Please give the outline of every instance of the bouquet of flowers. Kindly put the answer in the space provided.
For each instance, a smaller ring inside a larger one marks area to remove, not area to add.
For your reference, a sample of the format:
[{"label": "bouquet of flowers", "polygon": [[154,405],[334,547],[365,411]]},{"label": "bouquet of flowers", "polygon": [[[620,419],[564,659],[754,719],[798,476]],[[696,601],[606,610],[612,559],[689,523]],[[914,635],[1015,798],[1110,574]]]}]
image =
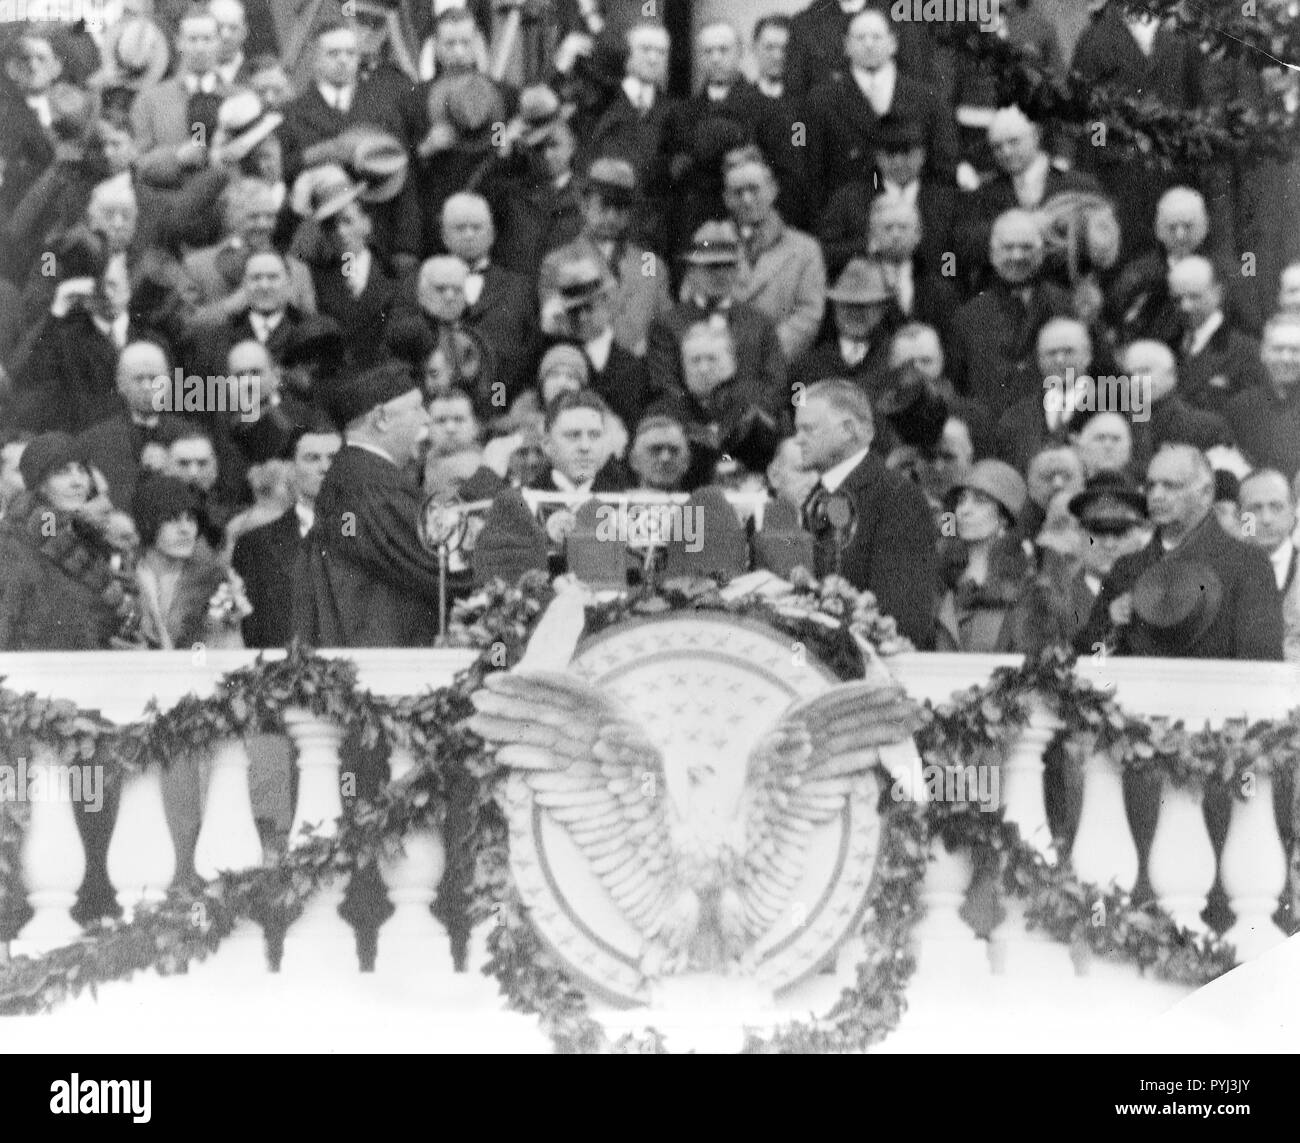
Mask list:
[{"label": "bouquet of flowers", "polygon": [[243,581],[235,572],[231,571],[223,580],[209,600],[208,607],[209,629],[217,632],[237,630],[244,619],[253,613],[253,609],[247,598]]}]

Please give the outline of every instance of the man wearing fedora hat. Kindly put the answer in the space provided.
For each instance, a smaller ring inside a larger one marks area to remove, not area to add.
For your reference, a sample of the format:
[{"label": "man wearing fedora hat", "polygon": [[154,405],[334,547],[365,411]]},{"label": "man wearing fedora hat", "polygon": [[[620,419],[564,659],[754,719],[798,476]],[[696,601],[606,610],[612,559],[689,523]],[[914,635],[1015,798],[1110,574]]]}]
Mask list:
[{"label": "man wearing fedora hat", "polygon": [[733,293],[739,277],[742,254],[738,232],[730,220],[704,223],[693,235],[692,245],[682,259],[685,266],[679,303],[652,323],[648,337],[647,361],[654,390],[661,392],[682,392],[681,338],[690,326],[702,320],[727,329],[732,339],[738,375],[752,380],[762,393],[788,395],[786,362],[773,319],[749,303],[737,300]]},{"label": "man wearing fedora hat", "polygon": [[1282,606],[1267,555],[1225,532],[1213,514],[1214,476],[1206,457],[1190,445],[1165,445],[1154,457],[1148,471],[1146,501],[1155,536],[1141,551],[1119,559],[1106,579],[1088,621],[1075,640],[1076,649],[1087,654],[1102,646],[1126,655],[1281,661],[1283,649]]},{"label": "man wearing fedora hat", "polygon": [[833,305],[835,338],[817,346],[795,360],[790,369],[791,382],[807,386],[831,376],[852,379],[873,397],[880,391],[888,359],[890,335],[898,320],[893,297],[878,262],[864,258],[854,258],[825,296]]},{"label": "man wearing fedora hat", "polygon": [[669,271],[660,259],[629,238],[637,201],[636,176],[631,164],[623,159],[604,157],[592,161],[581,187],[583,231],[575,240],[551,251],[542,262],[538,279],[538,294],[543,316],[555,291],[559,265],[585,257],[596,257],[605,263],[612,280],[615,341],[636,356],[645,356],[651,323],[670,309]]}]

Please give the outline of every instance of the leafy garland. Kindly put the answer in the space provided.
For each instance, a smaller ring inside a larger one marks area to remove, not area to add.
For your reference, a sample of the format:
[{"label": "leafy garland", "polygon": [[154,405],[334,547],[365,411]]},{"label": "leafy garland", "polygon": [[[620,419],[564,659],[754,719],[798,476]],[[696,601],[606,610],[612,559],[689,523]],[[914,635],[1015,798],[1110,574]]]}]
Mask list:
[{"label": "leafy garland", "polygon": [[[1196,163],[1223,153],[1283,157],[1294,153],[1297,140],[1296,118],[1275,99],[1265,108],[1238,99],[1211,107],[1188,109],[1172,107],[1153,96],[1125,94],[1107,86],[1098,87],[1073,68],[1061,77],[1045,68],[1033,46],[1015,44],[956,22],[929,25],[936,38],[984,65],[996,76],[1000,103],[1018,105],[1032,118],[1076,125],[1105,124],[1118,143],[1135,146],[1144,158],[1167,167],[1175,163]],[[1300,22],[1267,9],[1267,0],[1259,0],[1260,14],[1246,18],[1237,0],[1216,0],[1195,4],[1180,0],[1125,0],[1124,7],[1134,13],[1147,12],[1175,22],[1188,36],[1200,42],[1204,56],[1214,59],[1260,52],[1279,63],[1300,58]]]},{"label": "leafy garland", "polygon": [[[0,1015],[42,1011],[69,996],[151,967],[166,975],[213,952],[239,919],[295,910],[322,884],[397,851],[408,829],[444,822],[451,788],[459,777],[472,782],[469,837],[449,839],[452,859],[467,862],[472,872],[470,923],[489,922],[489,964],[512,1008],[537,1014],[559,1051],[663,1052],[663,1039],[654,1031],[610,1041],[578,990],[532,928],[509,875],[506,822],[496,797],[502,776],[478,738],[461,726],[485,674],[516,663],[553,590],[540,575],[510,589],[499,584],[457,611],[458,629],[482,654],[450,687],[415,698],[388,701],[356,687],[354,664],[293,649],[284,660],[257,663],[228,675],[212,699],[187,698],[167,712],[121,729],[81,713],[73,704],[0,689],[0,750],[43,740],[67,757],[103,756],[127,771],[209,745],[224,736],[274,729],[289,706],[337,720],[367,742],[407,742],[418,760],[415,771],[371,800],[352,800],[334,837],[309,837],[264,868],[224,874],[197,892],[173,891],[160,905],[140,908],[131,921],[102,922],[73,944],[37,959],[18,957],[0,969]],[[1028,901],[1027,921],[1062,942],[1150,970],[1160,978],[1199,986],[1233,967],[1232,950],[1216,937],[1187,933],[1154,903],[1136,906],[1124,891],[1084,885],[1064,863],[1053,865],[1019,839],[1016,825],[969,805],[930,802],[923,809],[907,802],[889,804],[874,897],[859,934],[867,950],[854,982],[825,1016],[746,1038],[746,1052],[821,1052],[865,1049],[888,1035],[905,1012],[905,990],[915,965],[910,943],[931,839],[997,857],[1004,891]],[[1036,661],[997,670],[987,684],[926,710],[917,746],[926,762],[963,766],[974,756],[1002,757],[1027,721],[1036,695],[1063,720],[1065,737],[1086,734],[1127,768],[1164,775],[1181,784],[1232,783],[1250,771],[1293,766],[1300,755],[1300,711],[1283,720],[1190,733],[1181,725],[1153,727],[1126,715],[1114,700],[1074,674],[1065,652],[1049,652]],[[588,629],[593,631],[631,616],[682,608],[757,616],[811,645],[844,679],[861,674],[860,642],[849,631],[887,644],[897,633],[868,598],[839,583],[805,580],[790,600],[725,600],[713,583],[676,581],[590,609]],[[17,887],[23,804],[0,803],[0,894]],[[113,741],[124,749],[100,752]]]}]

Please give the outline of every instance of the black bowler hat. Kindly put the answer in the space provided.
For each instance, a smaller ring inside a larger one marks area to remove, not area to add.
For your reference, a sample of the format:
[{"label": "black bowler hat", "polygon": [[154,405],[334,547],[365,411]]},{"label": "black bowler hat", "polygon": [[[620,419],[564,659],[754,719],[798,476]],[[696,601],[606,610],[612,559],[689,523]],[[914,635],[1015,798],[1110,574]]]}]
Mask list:
[{"label": "black bowler hat", "polygon": [[1140,576],[1132,590],[1133,615],[1143,624],[1157,644],[1171,651],[1185,651],[1205,633],[1217,617],[1222,601],[1223,585],[1215,570],[1205,562],[1176,558],[1164,558]]},{"label": "black bowler hat", "polygon": [[892,378],[889,386],[875,404],[875,412],[887,419],[903,443],[928,453],[938,446],[949,415],[948,404],[940,392],[913,368],[905,367]]}]

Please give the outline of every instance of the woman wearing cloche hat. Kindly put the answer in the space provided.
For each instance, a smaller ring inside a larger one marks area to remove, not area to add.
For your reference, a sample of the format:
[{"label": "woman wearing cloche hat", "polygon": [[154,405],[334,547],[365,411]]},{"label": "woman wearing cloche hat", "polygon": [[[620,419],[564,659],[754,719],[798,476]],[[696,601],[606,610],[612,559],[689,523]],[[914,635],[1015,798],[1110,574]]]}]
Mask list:
[{"label": "woman wearing cloche hat", "polygon": [[1031,565],[1014,532],[1027,496],[1026,484],[1016,470],[1001,461],[989,459],[976,462],[950,493],[943,533],[956,538],[949,543],[944,562],[948,590],[940,604],[937,620],[936,650],[981,653],[1019,650],[1023,610],[1022,603],[1030,581]]}]

